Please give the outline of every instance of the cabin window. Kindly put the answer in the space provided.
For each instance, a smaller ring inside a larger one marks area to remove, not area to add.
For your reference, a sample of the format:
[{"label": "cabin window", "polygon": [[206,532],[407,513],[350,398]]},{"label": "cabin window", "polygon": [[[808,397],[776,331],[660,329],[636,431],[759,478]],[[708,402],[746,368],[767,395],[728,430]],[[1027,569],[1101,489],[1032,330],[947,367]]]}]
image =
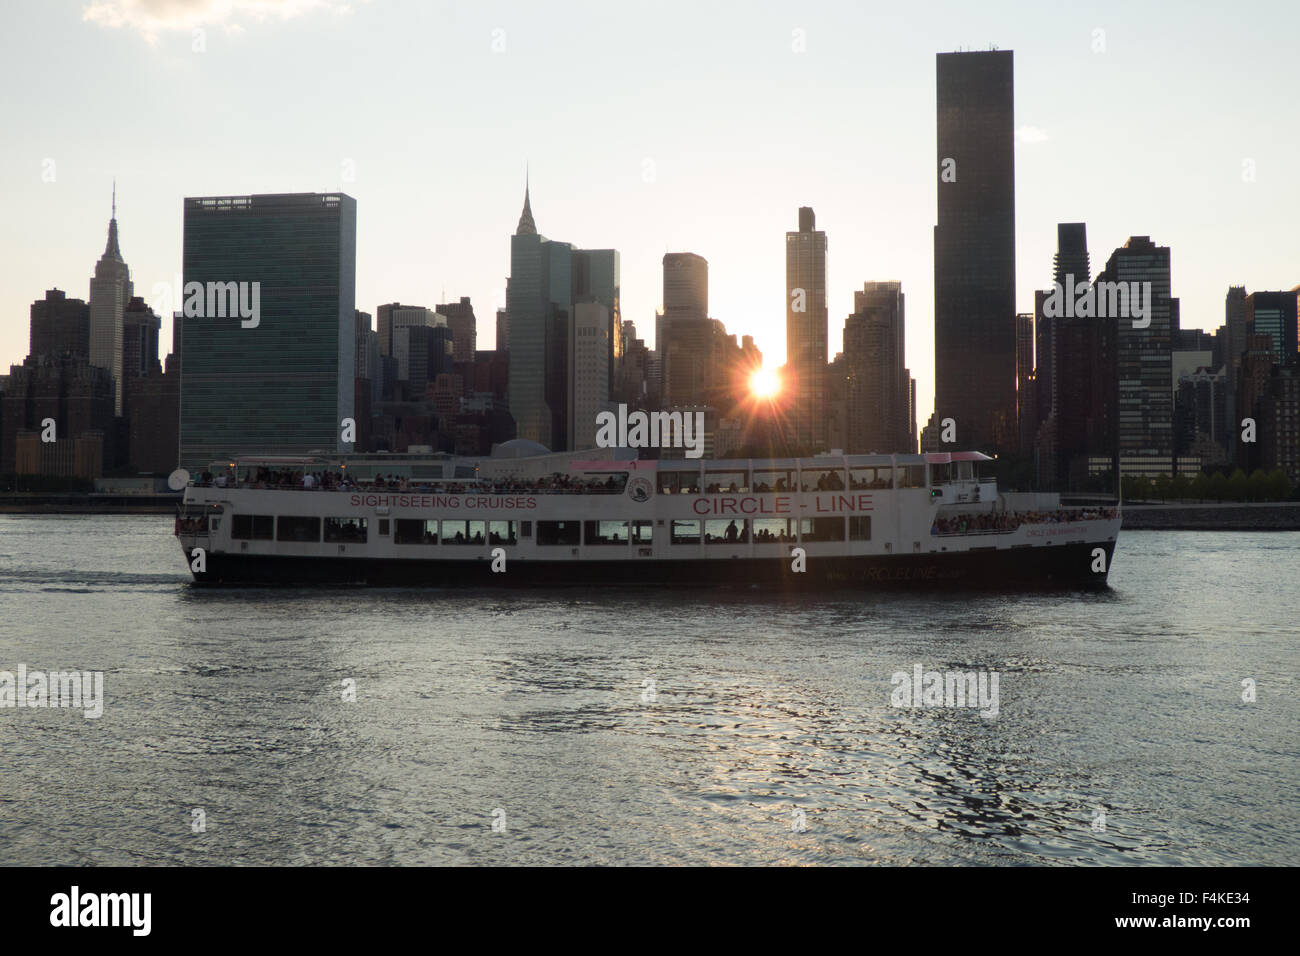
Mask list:
[{"label": "cabin window", "polygon": [[892,487],[892,467],[888,465],[878,465],[876,466],[858,466],[850,469],[850,488],[854,490],[885,489]]},{"label": "cabin window", "polygon": [[844,519],[839,517],[800,518],[800,532],[802,541],[844,541],[845,537]]},{"label": "cabin window", "polygon": [[790,519],[780,518],[752,518],[754,540],[755,544],[764,544],[793,542],[796,540],[795,529]]},{"label": "cabin window", "polygon": [[699,494],[700,485],[698,472],[692,471],[659,472],[660,492],[664,494]]},{"label": "cabin window", "polygon": [[637,520],[632,522],[632,534],[634,543],[641,545],[652,543],[653,533],[653,521],[649,520]]},{"label": "cabin window", "polygon": [[836,491],[846,489],[842,469],[820,468],[813,467],[802,469],[800,473],[803,492],[828,491]]},{"label": "cabin window", "polygon": [[931,473],[931,483],[936,485],[950,482],[956,478],[955,470],[956,466],[954,464],[940,463],[936,463],[930,465]]},{"label": "cabin window", "polygon": [[523,538],[528,538],[532,537],[533,530],[532,526],[533,522],[529,520],[520,521],[520,536]]},{"label": "cabin window", "polygon": [[777,469],[775,470],[754,470],[753,475],[753,492],[758,493],[782,493],[791,491],[795,486],[791,470]]},{"label": "cabin window", "polygon": [[352,543],[363,543],[367,541],[367,519],[363,517],[347,517],[341,518],[329,517],[324,520],[324,541],[329,542]]},{"label": "cabin window", "polygon": [[278,516],[277,521],[277,540],[283,541],[306,542],[319,542],[321,535],[321,521],[320,517],[294,516]]},{"label": "cabin window", "polygon": [[584,526],[584,540],[587,545],[626,545],[629,540],[629,523],[625,521],[585,521]]},{"label": "cabin window", "polygon": [[898,488],[925,488],[925,466],[921,464],[908,465],[898,466]]},{"label": "cabin window", "polygon": [[615,494],[622,494],[626,488],[628,477],[626,471],[617,473],[587,473],[585,479],[589,484],[590,489],[597,494],[601,492]]},{"label": "cabin window", "polygon": [[390,533],[390,519],[379,519],[378,526],[378,534],[383,537],[387,537]]},{"label": "cabin window", "polygon": [[696,545],[700,544],[701,526],[701,521],[693,519],[673,520],[671,524],[671,543],[675,545],[682,544],[692,544]]},{"label": "cabin window", "polygon": [[537,545],[552,546],[577,545],[580,543],[580,522],[573,520],[569,521],[537,521]]},{"label": "cabin window", "polygon": [[711,519],[705,521],[704,539],[707,544],[744,544],[748,542],[747,528],[745,519]]},{"label": "cabin window", "polygon": [[889,489],[893,487],[894,468],[890,465],[878,465],[876,466],[853,470],[854,475],[861,473],[861,477],[868,482],[864,487],[871,489]]},{"label": "cabin window", "polygon": [[488,531],[489,545],[517,545],[519,521],[497,521],[488,521]]},{"label": "cabin window", "polygon": [[484,520],[443,520],[442,525],[442,544],[447,545],[482,545],[486,542],[487,524]]},{"label": "cabin window", "polygon": [[748,493],[748,480],[746,471],[719,470],[706,472],[704,481],[706,494],[741,493]]},{"label": "cabin window", "polygon": [[849,526],[849,536],[850,540],[859,541],[867,541],[871,539],[871,516],[852,516],[848,518]]},{"label": "cabin window", "polygon": [[403,519],[395,519],[394,544],[427,545],[436,545],[439,540],[437,520]]},{"label": "cabin window", "polygon": [[274,516],[250,515],[241,515],[237,514],[232,516],[232,538],[236,540],[272,540],[274,536]]}]

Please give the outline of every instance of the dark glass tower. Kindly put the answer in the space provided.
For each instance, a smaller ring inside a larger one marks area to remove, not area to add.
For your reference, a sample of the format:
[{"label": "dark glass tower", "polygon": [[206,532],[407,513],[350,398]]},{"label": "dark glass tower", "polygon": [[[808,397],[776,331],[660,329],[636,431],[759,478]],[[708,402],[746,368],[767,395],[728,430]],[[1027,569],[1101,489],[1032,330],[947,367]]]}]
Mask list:
[{"label": "dark glass tower", "polygon": [[245,326],[238,315],[224,317],[188,315],[184,316],[181,397],[181,461],[185,468],[201,470],[219,459],[242,454],[298,455],[314,451],[341,451],[342,419],[354,416],[356,201],[347,195],[308,193],[184,199],[183,280],[187,283],[260,283],[260,313],[256,326]]},{"label": "dark glass tower", "polygon": [[937,136],[938,220],[934,234],[934,290],[936,385],[935,418],[956,420],[958,446],[989,451],[1012,447],[1016,440],[1016,340],[1013,55],[1011,51],[938,54],[937,59]]}]

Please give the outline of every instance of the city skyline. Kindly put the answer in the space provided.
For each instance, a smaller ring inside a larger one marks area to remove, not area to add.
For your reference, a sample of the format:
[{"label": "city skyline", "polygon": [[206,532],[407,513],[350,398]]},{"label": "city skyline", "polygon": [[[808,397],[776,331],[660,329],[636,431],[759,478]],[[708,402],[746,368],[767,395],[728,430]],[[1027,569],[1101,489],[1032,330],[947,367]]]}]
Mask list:
[{"label": "city skyline", "polygon": [[[954,11],[937,27],[917,28],[887,14],[764,8],[741,23],[714,10],[695,13],[692,30],[659,37],[683,54],[729,44],[711,55],[746,82],[730,85],[695,67],[657,88],[668,102],[674,88],[707,83],[715,109],[668,114],[646,102],[634,56],[603,100],[609,143],[585,152],[538,131],[538,94],[518,85],[558,52],[584,50],[529,10],[427,12],[375,2],[338,17],[310,12],[286,21],[206,23],[206,51],[193,53],[191,33],[156,25],[153,45],[135,28],[82,19],[79,4],[22,9],[29,32],[64,31],[54,57],[75,56],[122,78],[121,89],[79,91],[70,76],[35,87],[27,101],[11,105],[15,148],[4,157],[11,208],[29,226],[4,238],[0,358],[7,367],[26,354],[27,307],[51,287],[83,299],[102,237],[112,179],[118,177],[119,242],[140,296],[180,268],[180,203],[185,196],[345,190],[358,199],[358,309],[398,300],[425,305],[469,295],[484,326],[502,303],[525,163],[531,166],[533,210],[541,231],[584,248],[618,248],[623,258],[622,313],[650,341],[663,251],[692,251],[710,260],[710,312],[735,333],[753,335],[771,367],[784,361],[783,242],[794,208],[812,205],[831,241],[828,263],[829,353],[841,351],[840,329],[863,282],[898,280],[910,301],[906,362],[917,378],[918,421],[927,420],[933,400],[934,54],[996,45],[1016,52],[1016,312],[1033,311],[1033,291],[1047,284],[1057,222],[1086,221],[1097,262],[1136,234],[1172,249],[1172,292],[1182,303],[1182,328],[1216,328],[1227,286],[1277,290],[1300,283],[1295,241],[1277,210],[1297,207],[1297,185],[1281,174],[1298,133],[1274,119],[1284,113],[1282,60],[1264,55],[1275,34],[1254,32],[1249,78],[1214,61],[1170,55],[1212,38],[1229,45],[1237,21],[1192,10],[1175,23],[1138,11],[1100,8],[1092,19]],[[411,133],[413,148],[432,135],[442,147],[417,164],[355,108],[376,90],[367,80],[345,95],[360,128],[303,132],[324,105],[307,98],[292,122],[271,130],[272,112],[251,106],[257,78],[273,81],[263,60],[283,43],[288,61],[349,43],[364,57],[378,42],[401,43],[401,24],[460,39],[466,50],[447,50],[464,102],[433,104],[443,118]],[[47,130],[38,120],[74,95],[96,97],[158,106],[192,95],[163,143],[135,118],[98,140],[100,119],[79,130]],[[246,110],[247,134],[277,149],[231,150],[231,127],[214,121],[214,97]],[[1178,102],[1195,90],[1197,128],[1231,125],[1236,137],[1215,136],[1190,149]],[[876,59],[838,56],[856,24],[872,44],[893,29],[893,43]],[[847,131],[865,93],[873,111],[867,137]],[[512,145],[481,129],[481,116],[497,116]],[[26,47],[9,50],[9,70],[32,68]],[[573,119],[601,95],[592,89],[566,107]],[[1134,86],[1143,89],[1144,115],[1128,108]],[[55,162],[54,182],[41,182],[47,158]],[[166,75],[175,89],[144,91]],[[504,50],[492,52],[496,29],[504,30]],[[161,351],[174,347],[164,320]],[[1255,181],[1243,180],[1247,158],[1254,163]],[[637,115],[657,131],[636,133]],[[599,20],[612,30],[621,14]]]}]

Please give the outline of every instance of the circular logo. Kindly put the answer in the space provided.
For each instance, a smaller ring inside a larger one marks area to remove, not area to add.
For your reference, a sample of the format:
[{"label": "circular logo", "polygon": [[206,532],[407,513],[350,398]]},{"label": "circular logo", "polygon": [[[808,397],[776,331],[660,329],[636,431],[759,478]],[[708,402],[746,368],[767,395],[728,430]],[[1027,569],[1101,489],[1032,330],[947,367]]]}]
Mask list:
[{"label": "circular logo", "polygon": [[643,503],[651,499],[654,493],[654,484],[647,478],[638,476],[631,479],[628,484],[628,495],[634,502]]}]

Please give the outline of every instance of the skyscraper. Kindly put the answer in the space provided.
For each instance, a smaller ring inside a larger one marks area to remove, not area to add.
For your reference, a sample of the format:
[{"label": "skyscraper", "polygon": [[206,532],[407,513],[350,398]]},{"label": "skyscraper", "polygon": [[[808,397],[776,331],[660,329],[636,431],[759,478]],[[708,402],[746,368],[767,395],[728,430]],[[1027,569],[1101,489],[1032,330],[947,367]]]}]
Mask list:
[{"label": "skyscraper", "polygon": [[[1037,397],[1044,403],[1036,415],[1048,428],[1039,430],[1039,480],[1043,487],[1054,490],[1084,490],[1094,472],[1113,472],[1117,437],[1116,318],[1066,314],[1046,315],[1045,305],[1049,292],[1038,292],[1035,298],[1038,354],[1036,360]],[[1059,223],[1058,244],[1053,261],[1053,280],[1068,296],[1071,288],[1082,289],[1090,283],[1090,264],[1085,223]],[[1113,479],[1098,479],[1103,486],[1095,490],[1113,491]]]},{"label": "skyscraper", "polygon": [[30,337],[29,356],[70,354],[89,359],[89,346],[90,311],[86,302],[78,299],[68,299],[65,293],[57,289],[51,289],[46,292],[44,299],[33,302],[30,311]]},{"label": "skyscraper", "polygon": [[1011,51],[938,54],[937,59],[937,137],[938,219],[934,234],[935,377],[936,381],[935,417],[955,419],[957,444],[962,448],[1003,449],[1016,442],[1016,387],[1015,224],[1013,60]]},{"label": "skyscraper", "polygon": [[[372,409],[382,400],[384,392],[383,365],[381,358],[378,333],[372,327],[372,318],[369,313],[357,310],[355,314],[354,344],[355,356],[355,378],[365,383],[366,404],[367,410]],[[358,406],[358,425],[361,425],[360,417],[367,412]]]},{"label": "skyscraper", "polygon": [[1278,366],[1288,366],[1297,364],[1297,293],[1293,291],[1262,291],[1249,294],[1245,302],[1245,320],[1252,335],[1269,335],[1274,344],[1274,352]]},{"label": "skyscraper", "polygon": [[843,339],[843,363],[847,380],[846,395],[845,451],[849,453],[903,453],[913,449],[912,438],[910,379],[905,366],[905,323],[904,298],[899,281],[865,283],[863,290],[854,294],[854,313],[845,320]]},{"label": "skyscraper", "polygon": [[446,317],[446,322],[453,339],[454,362],[459,363],[473,363],[477,344],[476,317],[469,297],[461,297],[458,302],[437,305],[435,311]]},{"label": "skyscraper", "polygon": [[159,336],[161,320],[140,297],[131,297],[123,313],[122,375],[125,380],[149,376],[162,371],[159,359]]},{"label": "skyscraper", "polygon": [[128,268],[119,251],[114,189],[111,216],[106,247],[103,255],[96,265],[94,275],[90,282],[90,364],[108,370],[114,381],[114,415],[122,415],[122,377],[123,313],[133,294],[133,289]]},{"label": "skyscraper", "polygon": [[[1243,354],[1246,350],[1249,333],[1249,325],[1246,314],[1247,293],[1244,286],[1231,286],[1225,297],[1224,353],[1223,358],[1225,372],[1226,412],[1230,426],[1235,422],[1239,426],[1244,413],[1238,415],[1237,404],[1237,388],[1239,371]],[[1229,456],[1235,459],[1240,432],[1239,428],[1229,427],[1226,434]]]},{"label": "skyscraper", "polygon": [[660,361],[660,396],[665,407],[707,405],[711,381],[713,331],[708,318],[708,262],[694,252],[666,253],[663,259],[663,311],[656,316],[656,348]]},{"label": "skyscraper", "polygon": [[589,299],[575,304],[572,343],[570,394],[569,404],[571,419],[569,429],[574,449],[595,448],[596,420],[598,414],[610,408],[610,360],[611,316],[609,308],[601,301]]},{"label": "skyscraper", "polygon": [[240,316],[194,315],[188,307],[184,318],[181,399],[181,460],[184,467],[202,469],[221,458],[241,454],[297,455],[317,451],[347,451],[342,442],[342,419],[354,417],[356,201],[345,194],[306,193],[184,199],[183,273],[186,284],[197,282],[210,289],[233,283],[250,294],[256,287],[259,312],[255,324],[246,324]]},{"label": "skyscraper", "polygon": [[704,257],[688,252],[666,253],[663,259],[663,284],[662,293],[664,314],[674,311],[690,312],[694,317],[702,319],[708,317],[708,263]]},{"label": "skyscraper", "polygon": [[[1178,300],[1171,298],[1171,249],[1157,246],[1146,236],[1135,236],[1113,252],[1097,282],[1151,283],[1151,299],[1143,303],[1148,311],[1144,326],[1132,318],[1119,317],[1115,322],[1118,391],[1117,402],[1117,426],[1121,474],[1148,475],[1174,473],[1174,448],[1172,344],[1177,327]],[[1099,324],[1100,320],[1090,319],[1089,324]]]},{"label": "skyscraper", "polygon": [[[404,326],[417,325],[431,327],[437,323],[437,313],[425,307],[394,302],[380,305],[377,310],[377,330],[379,346],[381,356],[395,356],[395,330]],[[446,319],[444,314],[443,323]]]},{"label": "skyscraper", "polygon": [[[387,330],[390,347],[389,355],[396,361],[396,380],[406,381],[411,378],[410,366],[412,333],[416,329],[432,329],[436,327],[446,327],[446,317],[422,306],[394,304],[379,306],[381,329]],[[421,347],[427,346],[428,339],[424,336]],[[381,330],[381,350],[383,334]]]},{"label": "skyscraper", "polygon": [[496,314],[495,343],[497,353],[509,354],[509,312],[504,308],[498,308]]},{"label": "skyscraper", "polygon": [[791,379],[790,416],[794,445],[819,451],[826,450],[827,433],[825,425],[829,398],[827,371],[828,359],[828,312],[826,292],[826,266],[827,238],[825,232],[816,230],[814,211],[809,207],[800,207],[798,232],[786,232],[786,292],[787,374]]},{"label": "skyscraper", "polygon": [[1053,276],[1055,282],[1064,286],[1068,284],[1072,275],[1075,285],[1081,285],[1090,281],[1090,258],[1087,246],[1086,222],[1058,223],[1058,246],[1053,258]]},{"label": "skyscraper", "polygon": [[1034,315],[1030,313],[1017,314],[1017,418],[1019,425],[1018,447],[1022,454],[1032,453],[1037,418],[1034,367]]},{"label": "skyscraper", "polygon": [[572,314],[572,289],[573,247],[567,243],[552,241],[539,234],[532,213],[528,186],[516,232],[511,238],[511,272],[506,286],[509,328],[509,391],[510,413],[515,419],[518,437],[535,441],[555,451],[568,448],[569,327]]}]

